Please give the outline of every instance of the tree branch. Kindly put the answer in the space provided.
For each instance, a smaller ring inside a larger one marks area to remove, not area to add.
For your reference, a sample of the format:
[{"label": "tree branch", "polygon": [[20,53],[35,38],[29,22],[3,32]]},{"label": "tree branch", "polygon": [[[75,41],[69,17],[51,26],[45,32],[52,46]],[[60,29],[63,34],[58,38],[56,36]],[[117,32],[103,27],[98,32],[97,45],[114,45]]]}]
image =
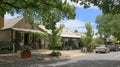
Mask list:
[{"label": "tree branch", "polygon": [[16,9],[17,10],[22,8],[16,6],[12,4],[7,2],[4,2],[2,3],[12,7]]}]

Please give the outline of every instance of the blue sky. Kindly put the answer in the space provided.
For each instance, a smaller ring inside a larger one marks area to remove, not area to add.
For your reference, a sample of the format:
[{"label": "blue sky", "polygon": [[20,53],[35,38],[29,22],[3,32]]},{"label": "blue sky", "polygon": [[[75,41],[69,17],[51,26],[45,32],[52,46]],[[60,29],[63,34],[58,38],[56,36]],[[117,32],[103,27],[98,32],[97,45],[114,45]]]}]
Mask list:
[{"label": "blue sky", "polygon": [[102,14],[102,12],[98,7],[94,6],[91,4],[91,7],[86,9],[84,9],[82,5],[80,5],[77,3],[72,2],[69,0],[66,1],[71,5],[75,6],[76,8],[76,15],[75,19],[68,20],[66,21],[67,20],[59,22],[58,24],[63,24],[72,31],[77,30],[80,32],[86,32],[85,25],[85,23],[90,22],[91,22],[91,24],[93,28],[94,32],[97,32],[95,21],[95,20],[97,16]]},{"label": "blue sky", "polygon": [[63,24],[72,31],[77,30],[80,32],[86,32],[85,25],[85,23],[90,22],[91,22],[91,24],[93,28],[94,32],[97,32],[95,20],[97,16],[102,14],[102,11],[96,7],[93,7],[85,9],[82,7],[77,7],[76,10],[76,15],[75,19],[64,21],[59,22],[59,24]]},{"label": "blue sky", "polygon": [[[94,31],[96,32],[97,31],[96,28],[95,20],[97,16],[102,14],[102,12],[98,7],[94,6],[91,5],[91,7],[86,9],[83,8],[83,6],[81,6],[78,4],[71,2],[69,1],[71,0],[68,0],[68,3],[72,5],[76,6],[76,12],[75,10],[76,14],[76,15],[75,19],[72,19],[58,22],[58,24],[66,24],[64,25],[72,31],[77,30],[80,32],[85,32],[86,31],[85,27],[85,23],[87,22],[91,22],[91,24],[93,28]],[[11,14],[6,14],[5,16],[5,20],[6,20],[14,18],[18,16],[18,14],[16,14],[13,16],[9,15]]]},{"label": "blue sky", "polygon": [[86,9],[77,7],[76,10],[76,19],[86,22],[95,22],[96,15],[97,16],[100,14],[102,14],[102,11],[96,8],[88,8]]}]

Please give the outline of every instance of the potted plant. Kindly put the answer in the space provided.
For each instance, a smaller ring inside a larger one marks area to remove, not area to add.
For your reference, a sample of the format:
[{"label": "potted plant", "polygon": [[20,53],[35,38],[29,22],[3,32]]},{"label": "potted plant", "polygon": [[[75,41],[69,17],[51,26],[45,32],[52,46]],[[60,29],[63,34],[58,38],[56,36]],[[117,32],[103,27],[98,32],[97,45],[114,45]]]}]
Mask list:
[{"label": "potted plant", "polygon": [[30,47],[25,46],[21,52],[21,57],[24,58],[30,58],[31,56],[31,52],[29,48]]}]

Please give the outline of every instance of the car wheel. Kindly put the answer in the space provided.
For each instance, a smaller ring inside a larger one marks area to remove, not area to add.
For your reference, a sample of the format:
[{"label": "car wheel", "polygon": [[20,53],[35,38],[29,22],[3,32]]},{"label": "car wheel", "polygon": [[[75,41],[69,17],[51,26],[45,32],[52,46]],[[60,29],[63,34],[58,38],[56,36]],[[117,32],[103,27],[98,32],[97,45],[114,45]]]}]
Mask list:
[{"label": "car wheel", "polygon": [[98,53],[98,51],[95,52]]}]

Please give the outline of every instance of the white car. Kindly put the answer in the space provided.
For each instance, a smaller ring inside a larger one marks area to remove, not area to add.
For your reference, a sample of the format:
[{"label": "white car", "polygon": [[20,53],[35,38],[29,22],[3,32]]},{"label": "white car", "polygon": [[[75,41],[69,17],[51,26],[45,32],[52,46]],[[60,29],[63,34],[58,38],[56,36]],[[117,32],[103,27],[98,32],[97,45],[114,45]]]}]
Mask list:
[{"label": "white car", "polygon": [[100,45],[96,47],[95,50],[96,53],[102,53],[100,52],[109,53],[110,51],[110,49],[104,45]]}]

